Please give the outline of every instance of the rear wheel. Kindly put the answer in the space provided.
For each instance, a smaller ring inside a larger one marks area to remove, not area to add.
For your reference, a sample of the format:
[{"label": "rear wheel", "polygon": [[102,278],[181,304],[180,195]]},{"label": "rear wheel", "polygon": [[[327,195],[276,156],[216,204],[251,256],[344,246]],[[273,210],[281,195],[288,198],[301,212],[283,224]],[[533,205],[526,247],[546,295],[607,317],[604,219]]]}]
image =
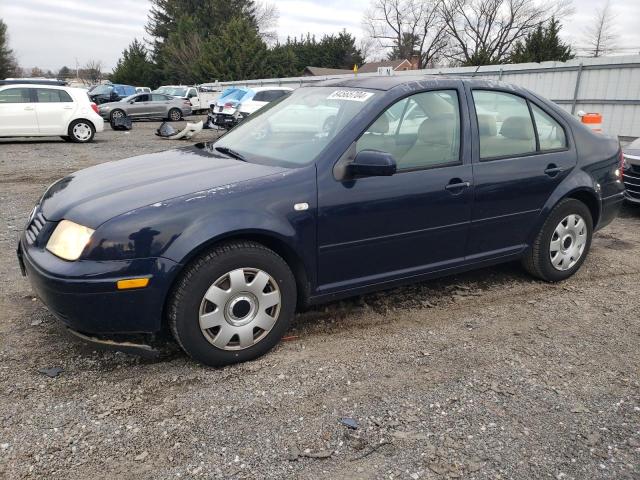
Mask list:
[{"label": "rear wheel", "polygon": [[92,141],[94,137],[95,133],[95,128],[89,121],[81,119],[82,120],[76,120],[71,123],[68,130],[68,133],[71,140],[76,143],[86,143]]},{"label": "rear wheel", "polygon": [[168,113],[168,118],[172,121],[177,121],[181,120],[182,116],[182,111],[176,108],[172,108]]},{"label": "rear wheel", "polygon": [[170,299],[168,311],[168,319],[173,335],[185,352],[198,361],[211,366],[221,366],[253,359],[263,355],[277,344],[288,328],[295,312],[296,302],[296,286],[294,277],[285,261],[274,252],[259,244],[252,242],[233,242],[216,247],[193,262],[182,275]]},{"label": "rear wheel", "polygon": [[590,211],[584,203],[574,199],[564,199],[553,209],[535,240],[532,246],[523,259],[523,265],[528,272],[537,277],[550,282],[555,282],[563,280],[575,274],[586,258],[591,245],[593,222]]}]

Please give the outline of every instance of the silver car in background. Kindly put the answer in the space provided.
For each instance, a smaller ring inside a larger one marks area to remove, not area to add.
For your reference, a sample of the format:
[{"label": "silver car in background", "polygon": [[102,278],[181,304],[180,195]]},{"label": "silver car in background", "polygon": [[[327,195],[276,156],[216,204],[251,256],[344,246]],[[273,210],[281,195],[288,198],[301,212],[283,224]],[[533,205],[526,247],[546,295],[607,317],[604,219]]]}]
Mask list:
[{"label": "silver car in background", "polygon": [[104,119],[108,121],[128,115],[133,119],[146,118],[153,118],[168,119],[174,121],[179,121],[185,116],[191,115],[192,111],[191,103],[187,100],[158,93],[139,93],[129,96],[117,102],[106,103],[99,105],[99,113]]},{"label": "silver car in background", "polygon": [[626,189],[625,194],[625,198],[628,202],[640,205],[640,139],[637,139],[623,149],[623,162],[622,167],[623,181]]}]

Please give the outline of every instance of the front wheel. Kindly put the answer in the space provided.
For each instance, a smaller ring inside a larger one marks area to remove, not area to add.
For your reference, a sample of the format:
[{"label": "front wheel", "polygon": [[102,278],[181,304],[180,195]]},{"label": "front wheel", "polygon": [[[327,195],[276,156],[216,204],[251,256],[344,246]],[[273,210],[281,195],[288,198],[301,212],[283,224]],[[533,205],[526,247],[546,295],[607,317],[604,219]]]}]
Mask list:
[{"label": "front wheel", "polygon": [[197,259],[186,270],[176,285],[169,302],[168,321],[175,339],[186,353],[196,360],[211,366],[222,366],[254,359],[266,353],[278,343],[288,328],[295,312],[297,294],[295,280],[290,269],[284,260],[274,252],[257,243],[242,241],[220,245]]},{"label": "front wheel", "polygon": [[585,260],[590,248],[593,230],[593,221],[590,211],[586,205],[578,200],[572,199],[564,199],[553,209],[539,233],[536,237],[532,246],[523,259],[523,265],[530,274],[549,282],[557,282],[570,277],[577,271]]},{"label": "front wheel", "polygon": [[68,135],[72,142],[79,143],[86,143],[92,141],[94,137],[95,133],[95,129],[93,125],[89,122],[85,120],[76,120],[70,124],[68,131]]}]

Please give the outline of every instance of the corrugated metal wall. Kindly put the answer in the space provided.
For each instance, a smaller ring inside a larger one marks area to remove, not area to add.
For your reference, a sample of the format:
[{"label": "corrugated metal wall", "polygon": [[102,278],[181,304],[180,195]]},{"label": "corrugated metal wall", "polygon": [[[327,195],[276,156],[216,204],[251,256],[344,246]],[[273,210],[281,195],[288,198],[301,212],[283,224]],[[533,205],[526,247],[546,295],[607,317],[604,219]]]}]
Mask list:
[{"label": "corrugated metal wall", "polygon": [[[551,62],[490,66],[431,69],[403,72],[395,72],[397,76],[422,74],[427,75],[445,74],[481,77],[504,81],[522,86],[554,101],[570,112],[575,113],[581,110],[587,112],[597,112],[603,114],[603,130],[610,135],[628,137],[640,137],[640,56],[623,56],[576,59],[566,62]],[[296,86],[328,79],[344,77],[333,75],[322,77],[304,77],[227,82],[216,84],[224,86],[237,85],[250,86],[279,85]],[[374,76],[377,74],[358,74],[358,76]]]}]

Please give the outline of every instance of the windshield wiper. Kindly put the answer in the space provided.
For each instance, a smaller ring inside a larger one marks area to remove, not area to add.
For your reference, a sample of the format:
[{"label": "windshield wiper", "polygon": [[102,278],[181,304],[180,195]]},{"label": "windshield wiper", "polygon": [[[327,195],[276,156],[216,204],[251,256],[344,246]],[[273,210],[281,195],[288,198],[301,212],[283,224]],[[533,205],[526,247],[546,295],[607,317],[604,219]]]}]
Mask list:
[{"label": "windshield wiper", "polygon": [[222,146],[218,146],[214,148],[220,152],[227,155],[239,160],[243,161],[247,161],[245,157],[243,155],[228,147]]}]

